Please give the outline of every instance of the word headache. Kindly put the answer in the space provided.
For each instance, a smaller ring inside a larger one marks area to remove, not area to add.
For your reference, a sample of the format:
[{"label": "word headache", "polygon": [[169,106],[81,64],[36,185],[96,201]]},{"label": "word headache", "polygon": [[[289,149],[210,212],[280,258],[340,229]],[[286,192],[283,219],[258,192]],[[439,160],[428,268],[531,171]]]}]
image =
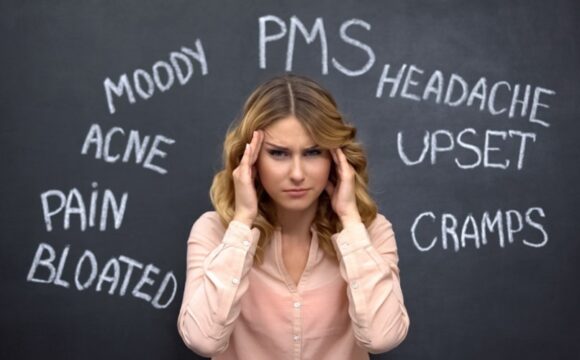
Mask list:
[{"label": "word headache", "polygon": [[[98,124],[92,124],[87,134],[81,150],[81,155],[87,155],[92,145],[95,147],[95,159],[102,159],[106,162],[110,163],[114,163],[120,160],[125,163],[129,161],[133,152],[135,159],[135,163],[140,164],[143,162],[143,167],[163,175],[167,173],[166,169],[152,163],[154,157],[158,156],[162,158],[166,157],[167,153],[158,148],[161,142],[171,145],[175,143],[174,139],[168,138],[162,135],[155,135],[153,142],[150,145],[150,136],[148,135],[141,137],[137,130],[130,130],[128,137],[121,127],[113,127],[107,131],[105,137],[101,128]],[[110,150],[112,139],[115,134],[126,142],[122,159],[120,154],[112,155]]]},{"label": "word headache", "polygon": [[[501,141],[505,141],[507,137],[519,139],[519,152],[517,156],[517,169],[521,170],[523,166],[526,148],[526,140],[530,139],[535,142],[536,138],[536,134],[534,133],[511,130],[506,131],[486,130],[482,147],[483,151],[471,141],[463,139],[467,135],[473,137],[477,137],[477,131],[472,128],[467,128],[458,133],[456,138],[457,146],[465,149],[475,154],[476,160],[470,163],[460,163],[456,156],[454,160],[457,166],[462,169],[470,169],[481,165],[486,168],[494,168],[507,169],[510,165],[510,159],[505,159],[501,162],[492,162],[490,155],[491,152],[498,152],[502,148],[491,146],[492,138],[501,138]],[[421,163],[425,160],[427,152],[430,152],[430,163],[435,166],[438,154],[446,152],[455,151],[455,136],[449,130],[437,130],[430,134],[428,130],[423,137],[423,147],[420,154],[414,159],[410,159],[410,156],[405,152],[403,142],[403,132],[398,132],[397,137],[397,143],[399,156],[404,163],[409,166],[417,165]],[[409,147],[414,150],[415,146],[412,143]]]},{"label": "word headache", "polygon": [[[479,102],[479,111],[485,110],[494,116],[507,112],[509,118],[516,116],[526,117],[529,109],[528,121],[549,128],[549,123],[538,118],[538,107],[549,108],[547,104],[539,102],[541,94],[556,95],[556,91],[537,86],[534,88],[532,101],[530,102],[531,85],[526,85],[520,96],[520,84],[511,85],[506,81],[495,82],[488,91],[487,81],[485,77],[481,77],[470,90],[469,84],[461,76],[454,73],[449,76],[446,86],[443,73],[436,69],[428,79],[426,85],[423,85],[421,76],[425,71],[413,65],[403,64],[394,76],[389,77],[390,65],[385,63],[375,96],[381,99],[386,82],[392,86],[389,95],[392,98],[396,96],[416,101],[427,100],[432,97],[436,103],[456,107],[464,104],[469,107]],[[509,99],[502,105],[498,105],[496,98],[501,88],[501,93]],[[519,113],[516,108],[521,105]],[[417,89],[411,89],[416,86],[421,86]]]},{"label": "word headache", "polygon": [[[153,76],[143,69],[136,69],[133,73],[133,85],[135,90],[142,100],[148,100],[154,93],[156,88],[162,92],[169,90],[175,82],[176,77],[181,86],[187,84],[194,73],[194,68],[190,57],[197,61],[201,67],[201,72],[204,77],[208,72],[208,67],[207,62],[201,41],[197,38],[195,42],[196,51],[185,47],[181,47],[181,52],[174,51],[169,54],[169,63],[165,61],[157,61],[152,67]],[[128,99],[131,104],[136,102],[135,95],[127,74],[122,74],[116,84],[108,76],[104,81],[104,89],[106,94],[109,113],[114,114],[116,110],[113,100],[113,96],[121,97],[126,93]],[[161,72],[164,72],[165,80],[162,80]]]},{"label": "word headache", "polygon": [[[177,281],[172,271],[166,273],[154,296],[147,293],[142,290],[145,285],[151,286],[155,285],[155,281],[150,274],[160,274],[160,269],[152,264],[147,264],[143,270],[144,264],[138,261],[123,255],[108,260],[100,272],[100,275],[96,256],[89,250],[85,250],[76,264],[74,276],[74,283],[77,290],[82,291],[88,289],[96,282],[95,291],[100,292],[108,285],[108,295],[115,295],[116,289],[119,296],[124,296],[127,292],[133,273],[135,269],[142,270],[141,278],[134,285],[131,291],[132,296],[149,302],[155,309],[163,309],[170,305],[175,296],[177,288]],[[66,246],[60,255],[57,266],[55,266],[56,254],[55,249],[47,243],[40,243],[38,247],[27,277],[28,282],[52,284],[66,288],[70,288],[70,283],[62,278],[67,261],[70,245]],[[121,277],[121,264],[126,264],[126,270],[120,287],[118,287]],[[167,290],[171,290],[171,296],[164,303],[160,302]],[[40,269],[48,270],[48,274],[44,276],[39,275]],[[90,270],[87,278],[82,275],[84,269]]]},{"label": "word headache", "polygon": [[[319,38],[320,46],[322,73],[328,74],[328,45],[324,21],[321,17],[316,18],[310,32],[305,26],[295,15],[290,18],[289,31],[285,21],[278,17],[273,15],[267,15],[259,18],[259,65],[261,69],[266,69],[266,54],[267,44],[273,42],[281,40],[288,34],[288,38],[286,50],[286,71],[291,71],[293,60],[296,35],[298,29],[309,45],[317,38]],[[361,27],[370,32],[371,25],[363,20],[357,19],[351,19],[342,23],[339,30],[341,40],[365,53],[368,59],[364,65],[357,69],[349,69],[343,65],[336,59],[332,57],[332,65],[340,72],[348,76],[358,76],[362,75],[371,69],[376,59],[375,54],[370,46],[362,42],[347,35],[347,30],[352,26]],[[268,24],[270,23],[277,25],[278,31],[274,33],[268,32]]]},{"label": "word headache", "polygon": [[[44,219],[48,233],[53,230],[52,218],[58,214],[64,211],[63,220],[63,226],[66,231],[70,226],[70,219],[72,215],[78,215],[79,217],[81,231],[85,231],[87,227],[87,218],[89,227],[96,227],[95,219],[97,215],[97,206],[99,206],[99,196],[98,183],[92,182],[92,188],[95,189],[91,192],[87,216],[87,207],[79,190],[75,188],[71,189],[66,196],[63,191],[52,189],[44,192],[40,195],[42,206]],[[108,213],[112,212],[115,229],[119,229],[122,223],[126,208],[128,197],[128,192],[122,194],[120,201],[117,200],[111,190],[105,189],[102,195],[99,228],[100,231],[105,231],[107,227]],[[50,199],[54,199],[58,200],[58,204],[54,207],[54,200],[52,207]]]},{"label": "word headache", "polygon": [[[500,247],[504,248],[506,244],[504,231],[507,233],[507,244],[514,244],[514,235],[524,230],[524,223],[536,229],[543,235],[540,242],[534,242],[522,239],[522,243],[527,246],[537,248],[545,246],[548,241],[548,235],[541,224],[531,218],[532,213],[537,213],[545,219],[545,213],[541,207],[533,207],[526,210],[524,217],[518,210],[497,210],[492,220],[488,212],[484,212],[479,225],[471,213],[466,216],[461,227],[460,233],[458,233],[458,220],[453,214],[443,213],[438,220],[434,213],[430,211],[421,213],[414,221],[411,230],[413,242],[417,249],[423,252],[433,249],[437,243],[440,243],[443,249],[448,250],[448,242],[452,240],[454,252],[467,247],[468,242],[473,243],[476,249],[488,244],[488,233],[496,233]],[[441,237],[436,236],[431,239],[418,238],[417,233],[420,227],[430,232],[439,232]],[[428,223],[440,223],[439,231]]]}]

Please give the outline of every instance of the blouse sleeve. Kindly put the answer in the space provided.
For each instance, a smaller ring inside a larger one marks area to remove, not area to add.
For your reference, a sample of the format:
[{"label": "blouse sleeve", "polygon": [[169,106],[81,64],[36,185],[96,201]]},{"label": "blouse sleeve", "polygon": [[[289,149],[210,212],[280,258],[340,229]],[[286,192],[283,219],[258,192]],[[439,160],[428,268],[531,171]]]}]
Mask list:
[{"label": "blouse sleeve", "polygon": [[216,212],[206,212],[193,225],[187,242],[186,275],[186,282],[181,306],[178,318],[178,331],[185,344],[192,350],[205,357],[214,356],[226,350],[229,343],[229,339],[241,309],[241,299],[249,286],[248,273],[253,264],[253,259],[260,234],[258,229],[249,227],[243,223],[232,220],[225,231]]},{"label": "blouse sleeve", "polygon": [[347,283],[347,294],[349,301],[349,315],[352,321],[354,334],[357,344],[371,353],[379,353],[386,352],[398,346],[406,337],[410,323],[400,284],[397,247],[391,223],[383,215],[379,214],[367,230],[363,223],[352,224],[343,229],[339,234],[334,234],[331,238],[339,257],[341,275]]}]

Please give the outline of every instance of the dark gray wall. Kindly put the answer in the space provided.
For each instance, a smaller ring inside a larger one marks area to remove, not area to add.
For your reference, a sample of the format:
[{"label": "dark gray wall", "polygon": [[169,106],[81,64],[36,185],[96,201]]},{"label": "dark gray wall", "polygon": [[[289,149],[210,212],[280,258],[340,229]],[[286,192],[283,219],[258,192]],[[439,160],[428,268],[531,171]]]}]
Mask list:
[{"label": "dark gray wall", "polygon": [[[578,136],[580,74],[579,11],[578,1],[295,1],[279,4],[263,1],[184,1],[62,2],[3,1],[0,7],[1,60],[0,103],[0,143],[2,162],[0,214],[1,358],[100,359],[190,359],[196,357],[180,342],[175,323],[183,292],[186,240],[192,221],[211,207],[207,193],[213,176],[220,166],[221,146],[227,125],[238,115],[244,100],[259,82],[288,70],[313,77],[332,91],[346,117],[359,128],[359,137],[368,150],[372,191],[383,214],[393,222],[398,243],[402,285],[411,320],[409,336],[398,349],[375,359],[513,359],[572,358],[580,353],[578,266],[579,145]],[[135,100],[132,104],[127,93],[107,100],[106,79],[117,87],[125,74]],[[123,161],[128,138],[143,140],[150,137],[139,162],[132,153]],[[298,23],[310,32],[317,23],[323,31],[308,45]],[[97,159],[98,129],[111,140]],[[265,28],[264,67],[260,63],[260,18]],[[291,67],[286,67],[290,33],[296,34]],[[86,229],[82,229],[80,205],[85,207]],[[187,63],[192,64],[192,76],[187,78]],[[119,282],[112,288],[117,265]],[[393,79],[402,71],[398,87]],[[121,214],[115,227],[114,212]],[[142,88],[135,88],[134,75]]]}]

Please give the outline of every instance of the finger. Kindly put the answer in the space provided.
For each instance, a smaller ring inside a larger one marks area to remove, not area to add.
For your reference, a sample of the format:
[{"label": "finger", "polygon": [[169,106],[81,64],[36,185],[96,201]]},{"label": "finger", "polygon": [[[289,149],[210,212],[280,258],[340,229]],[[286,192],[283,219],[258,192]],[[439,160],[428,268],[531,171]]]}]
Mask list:
[{"label": "finger", "polygon": [[336,155],[336,149],[330,149],[330,152],[332,156],[333,160],[337,165],[338,163],[338,161]]},{"label": "finger", "polygon": [[337,157],[339,161],[342,165],[345,165],[347,163],[346,156],[345,157],[344,153],[341,148],[337,148],[336,153],[337,151]]},{"label": "finger", "polygon": [[337,148],[337,158],[338,156],[340,166],[342,171],[347,172],[349,172],[352,168],[346,157],[346,156],[342,150],[343,149]]},{"label": "finger", "polygon": [[252,159],[251,164],[254,164],[259,156],[260,150],[263,142],[264,136],[263,132],[259,130],[255,132],[256,134],[255,139],[256,137],[255,145],[254,143],[253,150],[253,155]]},{"label": "finger", "polygon": [[250,154],[250,144],[246,143],[246,144],[242,157],[240,161],[240,166],[242,167],[246,167],[248,163],[248,159]]},{"label": "finger", "polygon": [[336,148],[335,150],[334,148],[334,155],[337,173],[339,174],[339,178],[344,171],[344,164],[341,160],[340,153],[340,148]]}]

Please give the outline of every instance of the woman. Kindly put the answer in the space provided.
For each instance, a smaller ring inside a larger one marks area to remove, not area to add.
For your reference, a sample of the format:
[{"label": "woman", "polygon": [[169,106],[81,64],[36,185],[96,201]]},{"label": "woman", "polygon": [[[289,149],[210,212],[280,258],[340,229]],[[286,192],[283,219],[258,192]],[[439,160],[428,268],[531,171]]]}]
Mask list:
[{"label": "woman", "polygon": [[271,79],[259,86],[247,99],[242,117],[228,132],[224,145],[224,169],[215,176],[210,192],[215,211],[206,212],[193,224],[188,241],[186,285],[178,321],[178,330],[185,344],[199,355],[221,359],[333,359],[369,359],[368,353],[386,352],[402,342],[408,332],[409,320],[400,285],[397,248],[391,223],[377,212],[377,207],[367,191],[366,158],[362,148],[355,140],[356,129],[344,122],[330,93],[315,82],[305,77],[288,74]]}]

